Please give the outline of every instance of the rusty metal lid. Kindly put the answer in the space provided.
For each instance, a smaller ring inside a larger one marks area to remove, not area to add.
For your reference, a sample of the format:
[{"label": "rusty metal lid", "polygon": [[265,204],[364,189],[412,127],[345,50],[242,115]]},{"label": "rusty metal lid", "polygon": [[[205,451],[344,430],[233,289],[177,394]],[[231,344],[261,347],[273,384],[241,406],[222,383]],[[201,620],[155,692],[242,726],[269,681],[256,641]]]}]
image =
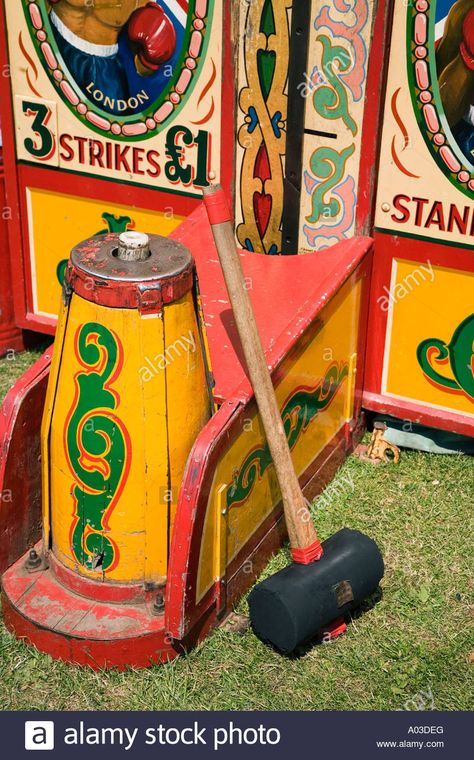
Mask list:
[{"label": "rusty metal lid", "polygon": [[66,276],[67,285],[77,294],[89,301],[114,308],[137,308],[143,311],[157,311],[166,303],[176,301],[193,287],[194,259],[186,247],[171,238],[131,231],[119,234],[113,233],[92,237],[80,243],[72,250]]}]

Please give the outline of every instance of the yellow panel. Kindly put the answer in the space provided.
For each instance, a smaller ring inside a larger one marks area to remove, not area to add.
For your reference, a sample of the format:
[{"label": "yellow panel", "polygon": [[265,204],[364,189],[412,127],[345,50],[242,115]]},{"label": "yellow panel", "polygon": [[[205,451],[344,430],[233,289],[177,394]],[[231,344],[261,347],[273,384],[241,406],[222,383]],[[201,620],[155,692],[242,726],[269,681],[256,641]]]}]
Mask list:
[{"label": "yellow panel", "polygon": [[[73,247],[80,241],[104,231],[119,232],[129,229],[136,229],[145,232],[167,236],[181,223],[182,217],[172,214],[127,207],[110,201],[101,201],[76,197],[38,189],[28,188],[27,193],[29,231],[32,271],[33,307],[36,314],[55,317],[58,311],[60,295],[61,262],[65,261]],[[44,219],[51,219],[51,224],[44,224]]]},{"label": "yellow panel", "polygon": [[143,318],[134,310],[109,309],[93,304],[73,295],[70,306],[50,437],[50,468],[53,551],[64,564],[90,577],[121,581],[138,581],[158,579],[167,572],[168,509],[156,497],[168,485],[167,430],[165,380],[163,373],[156,375],[151,383],[144,382],[145,358],[164,351],[163,324],[161,317]]},{"label": "yellow panel", "polygon": [[42,421],[41,432],[41,454],[42,500],[42,514],[43,544],[45,548],[49,549],[50,543],[50,490],[49,445],[49,435],[56,394],[66,327],[69,310],[69,304],[62,303],[59,315],[52,357]]},{"label": "yellow panel", "polygon": [[[321,322],[313,325],[313,337],[308,341],[305,335],[284,362],[276,392],[291,448],[296,471],[301,475],[345,423],[348,408],[352,401],[352,383],[347,380],[357,343],[360,307],[361,283],[348,282],[332,300],[321,315]],[[217,466],[207,510],[201,546],[197,598],[199,600],[215,580],[215,568],[221,566],[217,558],[223,544],[215,522],[216,509],[213,505],[216,499],[221,499],[228,508],[226,553],[228,565],[281,499],[274,469],[266,447],[263,429],[259,416],[254,413],[244,420],[242,433],[224,454]],[[231,484],[226,490],[226,498],[222,499],[222,484]]]},{"label": "yellow panel", "polygon": [[[432,339],[448,346],[455,332],[467,319],[472,311],[474,287],[474,274],[426,264],[402,260],[395,260],[392,275],[388,338],[389,344],[388,360],[384,376],[384,393],[442,409],[469,414],[474,414],[473,399],[468,388],[457,384],[457,388],[451,388],[435,381],[424,373],[417,358],[417,350],[423,342]],[[435,371],[431,375],[439,374],[450,383],[456,382],[452,366],[453,354],[440,362],[436,361],[436,348],[430,361]],[[471,330],[470,344],[462,360],[467,366],[471,363],[473,350]]]}]

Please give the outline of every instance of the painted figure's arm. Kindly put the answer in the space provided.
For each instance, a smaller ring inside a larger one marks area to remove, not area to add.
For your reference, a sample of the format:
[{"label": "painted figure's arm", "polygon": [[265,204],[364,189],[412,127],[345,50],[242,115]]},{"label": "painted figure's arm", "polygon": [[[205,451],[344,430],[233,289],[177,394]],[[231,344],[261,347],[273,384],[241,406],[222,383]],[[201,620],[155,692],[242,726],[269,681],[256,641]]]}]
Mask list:
[{"label": "painted figure's arm", "polygon": [[474,0],[457,0],[452,7],[448,15],[443,35],[436,50],[436,56],[438,75],[440,75],[444,70],[457,56],[459,52],[459,48],[462,38],[462,29],[464,17],[474,6]]},{"label": "painted figure's arm", "polygon": [[465,16],[460,29],[460,37],[456,55],[450,63],[444,69],[440,75],[439,80],[440,92],[444,110],[448,123],[453,126],[462,119],[474,103],[474,3],[473,6]]}]

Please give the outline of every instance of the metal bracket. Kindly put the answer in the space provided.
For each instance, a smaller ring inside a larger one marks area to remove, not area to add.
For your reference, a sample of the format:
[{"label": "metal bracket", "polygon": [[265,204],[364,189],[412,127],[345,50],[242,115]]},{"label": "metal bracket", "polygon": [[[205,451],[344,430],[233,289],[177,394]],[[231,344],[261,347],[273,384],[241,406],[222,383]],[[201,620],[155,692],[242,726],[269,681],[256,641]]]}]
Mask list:
[{"label": "metal bracket", "polygon": [[368,461],[374,464],[378,464],[382,462],[398,464],[400,457],[400,451],[398,447],[386,441],[383,436],[388,427],[382,422],[375,422],[371,440],[367,446],[363,445],[359,445],[356,450],[356,454],[364,461]]},{"label": "metal bracket", "polygon": [[155,283],[148,285],[146,283],[142,283],[137,287],[138,295],[138,303],[140,315],[158,315],[162,313],[163,309],[163,303],[161,287]]},{"label": "metal bracket", "polygon": [[72,297],[73,289],[66,275],[63,281],[62,288],[62,301],[64,306],[68,306]]}]

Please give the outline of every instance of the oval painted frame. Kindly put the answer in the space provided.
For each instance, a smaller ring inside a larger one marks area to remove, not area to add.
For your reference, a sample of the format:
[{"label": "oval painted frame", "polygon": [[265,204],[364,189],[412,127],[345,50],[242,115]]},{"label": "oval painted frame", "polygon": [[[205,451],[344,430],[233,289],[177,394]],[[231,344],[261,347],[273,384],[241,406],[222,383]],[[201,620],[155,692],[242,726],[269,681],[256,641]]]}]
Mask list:
[{"label": "oval painted frame", "polygon": [[181,51],[176,72],[157,99],[139,113],[121,117],[103,110],[97,104],[85,97],[83,90],[74,81],[62,59],[52,33],[46,0],[22,0],[26,21],[38,56],[50,80],[67,106],[84,125],[98,133],[120,140],[134,141],[150,138],[160,130],[172,117],[177,115],[192,90],[201,68],[200,63],[206,52],[214,10],[214,0],[189,0],[188,18]]},{"label": "oval painted frame", "polygon": [[458,145],[447,122],[441,101],[436,66],[435,43],[435,13],[437,0],[416,0],[407,10],[407,51],[408,75],[412,100],[418,124],[427,145],[438,166],[456,187],[457,189],[471,197],[474,191],[474,166],[470,164]]}]

